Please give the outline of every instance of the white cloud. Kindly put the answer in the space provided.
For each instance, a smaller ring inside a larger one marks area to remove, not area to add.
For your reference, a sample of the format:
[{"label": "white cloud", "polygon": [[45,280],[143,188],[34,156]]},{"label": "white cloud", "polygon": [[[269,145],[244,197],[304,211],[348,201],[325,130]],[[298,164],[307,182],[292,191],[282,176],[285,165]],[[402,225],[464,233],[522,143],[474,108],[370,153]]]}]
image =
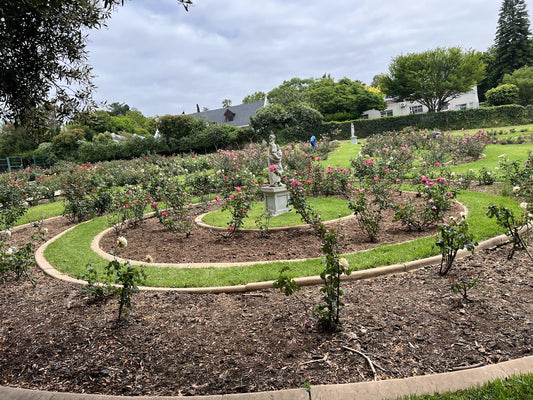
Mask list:
[{"label": "white cloud", "polygon": [[94,68],[98,90],[96,97],[100,100],[125,102],[148,115],[176,114],[194,112],[198,103],[200,107],[219,108],[223,99],[230,98],[236,105],[248,94],[261,90],[266,92],[293,77],[308,78],[330,73],[336,78],[348,77],[369,83],[374,75],[386,72],[392,58],[402,53],[417,52],[440,46],[459,46],[484,51],[493,43],[500,4],[496,1],[462,0],[411,2],[390,2],[335,0],[328,2],[312,0],[265,0],[254,2],[247,0],[196,0],[188,13],[174,0],[133,0],[118,9],[109,22],[109,28],[90,33],[90,63]]}]

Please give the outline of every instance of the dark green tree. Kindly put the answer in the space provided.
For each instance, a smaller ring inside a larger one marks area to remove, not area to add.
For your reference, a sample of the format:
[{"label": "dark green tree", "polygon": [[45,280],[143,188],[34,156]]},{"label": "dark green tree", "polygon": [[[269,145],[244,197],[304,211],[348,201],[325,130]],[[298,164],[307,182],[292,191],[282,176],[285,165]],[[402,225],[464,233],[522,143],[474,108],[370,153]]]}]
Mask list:
[{"label": "dark green tree", "polygon": [[420,53],[412,53],[395,57],[389,67],[389,73],[380,80],[380,88],[386,95],[397,98],[417,101],[426,106],[430,112],[440,111],[449,101],[472,89],[475,85],[483,79],[485,68],[481,53],[472,50],[464,51],[458,47],[438,48]]},{"label": "dark green tree", "polygon": [[125,103],[113,102],[107,106],[108,111],[109,115],[113,116],[126,115],[126,113],[130,110],[130,106],[129,105]]},{"label": "dark green tree", "polygon": [[[114,7],[123,3],[123,0],[79,0],[75,1],[55,0],[2,0],[0,4],[0,90],[0,120],[10,121],[27,129],[38,129],[47,121],[49,109],[53,109],[56,118],[60,121],[73,116],[78,112],[94,105],[91,95],[93,90],[91,67],[87,62],[88,56],[86,48],[88,30],[101,28],[111,16]],[[177,0],[187,8],[191,0]]]},{"label": "dark green tree", "polygon": [[336,82],[329,76],[316,81],[310,85],[308,93],[309,104],[323,115],[326,120],[343,120],[359,118],[364,111],[371,109],[383,110],[387,107],[383,97],[366,89],[359,81],[353,81],[345,77]]},{"label": "dark green tree", "polygon": [[279,105],[283,107],[289,107],[301,103],[307,103],[308,99],[308,91],[309,87],[315,80],[311,78],[307,79],[293,78],[289,81],[285,81],[278,87],[271,90],[267,95],[268,100],[270,104]]},{"label": "dark green tree", "polygon": [[255,93],[245,96],[242,101],[243,104],[256,102],[261,101],[262,101],[265,99],[266,95],[264,92],[260,91],[256,91]]},{"label": "dark green tree", "polygon": [[531,35],[530,28],[530,23],[526,6],[525,0],[503,0],[499,15],[494,47],[494,60],[489,70],[489,88],[497,86],[502,80],[505,74],[510,74],[517,69],[529,64],[533,61],[533,50],[529,39]]},{"label": "dark green tree", "polygon": [[519,100],[520,104],[524,106],[528,105],[533,104],[533,66],[525,66],[521,68],[516,70],[511,74],[506,74],[503,79],[503,84],[512,84],[517,86],[519,90]]}]

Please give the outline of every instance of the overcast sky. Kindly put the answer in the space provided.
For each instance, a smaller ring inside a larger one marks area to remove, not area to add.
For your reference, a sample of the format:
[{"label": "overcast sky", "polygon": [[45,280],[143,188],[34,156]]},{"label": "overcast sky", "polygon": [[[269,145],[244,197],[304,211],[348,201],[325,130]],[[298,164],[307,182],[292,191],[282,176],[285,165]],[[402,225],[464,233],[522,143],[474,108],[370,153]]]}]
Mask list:
[{"label": "overcast sky", "polygon": [[[93,67],[97,88],[96,97],[97,101],[122,102],[138,109],[147,116],[196,112],[196,103],[202,108],[220,108],[223,99],[229,99],[237,106],[246,95],[259,91],[267,92],[292,78],[317,78],[328,72],[336,80],[345,77],[370,84],[374,75],[387,72],[391,60],[398,55],[423,51],[440,46],[447,47],[455,46],[483,51],[493,44],[501,0],[448,0],[398,1],[384,0],[195,0],[188,13],[174,0],[126,0],[124,7],[119,7],[105,29],[89,32],[89,62]],[[526,2],[531,17],[531,0]]]}]

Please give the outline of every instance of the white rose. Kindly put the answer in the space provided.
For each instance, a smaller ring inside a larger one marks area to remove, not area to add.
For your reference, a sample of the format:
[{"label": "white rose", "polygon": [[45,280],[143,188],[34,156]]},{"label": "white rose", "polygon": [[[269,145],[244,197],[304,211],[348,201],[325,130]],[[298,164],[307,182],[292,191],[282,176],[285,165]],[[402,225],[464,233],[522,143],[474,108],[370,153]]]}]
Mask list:
[{"label": "white rose", "polygon": [[339,265],[347,269],[348,267],[349,269],[349,263],[347,259],[345,258],[340,258],[339,261]]},{"label": "white rose", "polygon": [[122,248],[127,246],[127,239],[123,236],[121,236],[117,238],[117,245]]}]

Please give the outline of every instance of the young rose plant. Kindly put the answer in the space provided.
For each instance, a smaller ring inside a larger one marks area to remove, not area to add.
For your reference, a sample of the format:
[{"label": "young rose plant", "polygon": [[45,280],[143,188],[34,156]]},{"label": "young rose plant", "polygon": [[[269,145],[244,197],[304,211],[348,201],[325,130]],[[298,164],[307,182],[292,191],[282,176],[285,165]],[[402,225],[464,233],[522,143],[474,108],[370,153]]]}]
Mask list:
[{"label": "young rose plant", "polygon": [[376,242],[378,234],[381,230],[381,221],[382,219],[381,208],[373,207],[368,201],[363,188],[357,191],[354,199],[350,199],[347,206],[354,212],[360,229],[366,233],[371,242]]},{"label": "young rose plant", "polygon": [[527,225],[531,219],[528,209],[527,203],[522,203],[521,206],[524,210],[521,216],[517,217],[515,215],[511,210],[504,206],[490,205],[487,212],[487,216],[490,218],[496,217],[498,225],[505,229],[508,237],[510,237],[513,245],[508,255],[508,259],[512,259],[513,255],[516,250],[524,250],[533,261],[533,257],[529,252],[527,248],[528,243],[521,232],[521,228]]},{"label": "young rose plant", "polygon": [[[339,241],[343,236],[333,228],[327,228],[321,220],[320,216],[309,204],[306,200],[305,189],[302,183],[296,179],[292,179],[288,185],[291,195],[291,205],[300,215],[303,221],[310,225],[322,243],[322,247],[324,270],[320,273],[321,279],[325,282],[320,292],[324,293],[323,299],[324,303],[317,306],[314,311],[314,315],[318,317],[319,323],[323,328],[329,331],[337,331],[340,327],[340,312],[344,304],[340,300],[343,292],[340,288],[341,278],[344,274],[349,275],[351,271],[347,260],[339,257]],[[287,295],[292,294],[299,289],[294,280],[289,278],[285,274],[287,268],[282,268],[279,279],[275,282],[275,286]]]},{"label": "young rose plant", "polygon": [[440,265],[439,273],[442,277],[447,274],[453,265],[453,263],[459,250],[465,248],[473,253],[474,252],[474,248],[477,244],[469,230],[469,225],[463,217],[459,221],[451,216],[443,225],[439,227],[439,236],[437,237],[435,245],[440,248],[442,257]]},{"label": "young rose plant", "polygon": [[481,273],[476,274],[474,271],[467,276],[458,278],[454,276],[450,276],[450,286],[453,293],[458,293],[462,295],[463,300],[468,300],[468,291],[478,284],[480,281]]},{"label": "young rose plant", "polygon": [[225,203],[222,209],[231,211],[231,218],[228,224],[228,233],[224,236],[229,237],[234,235],[241,230],[244,223],[245,218],[248,218],[248,210],[250,209],[253,199],[253,193],[246,187],[235,187],[235,191],[225,200]]},{"label": "young rose plant", "polygon": [[172,180],[158,192],[161,200],[167,206],[162,210],[158,203],[152,203],[151,207],[162,226],[169,232],[177,232],[184,233],[188,239],[192,231],[194,224],[189,214],[190,202],[190,198],[183,185],[176,180]]}]

